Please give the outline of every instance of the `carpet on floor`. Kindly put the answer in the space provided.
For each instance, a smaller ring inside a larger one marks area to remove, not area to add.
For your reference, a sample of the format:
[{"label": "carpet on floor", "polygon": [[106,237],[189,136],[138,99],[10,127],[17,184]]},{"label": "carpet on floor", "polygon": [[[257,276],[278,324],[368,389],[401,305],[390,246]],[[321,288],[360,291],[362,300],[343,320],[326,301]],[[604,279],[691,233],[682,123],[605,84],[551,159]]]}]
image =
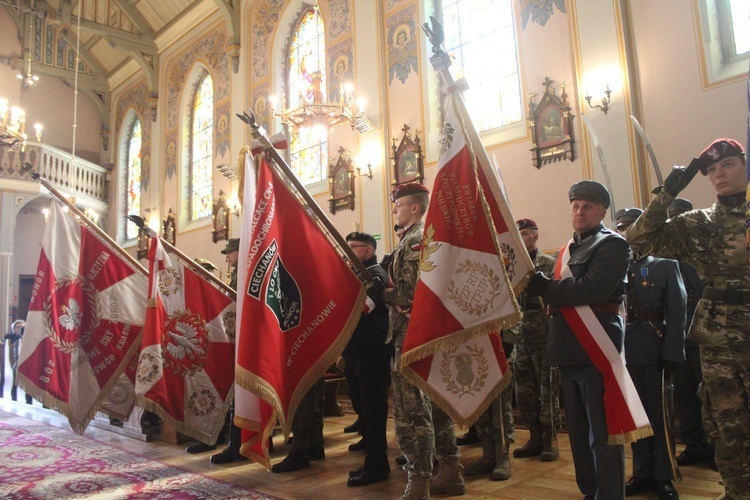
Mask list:
[{"label": "carpet on floor", "polygon": [[159,462],[74,433],[70,430],[52,426],[0,411],[0,497],[16,499],[43,499],[56,500],[81,498],[92,499],[214,499],[275,499],[264,494]]}]

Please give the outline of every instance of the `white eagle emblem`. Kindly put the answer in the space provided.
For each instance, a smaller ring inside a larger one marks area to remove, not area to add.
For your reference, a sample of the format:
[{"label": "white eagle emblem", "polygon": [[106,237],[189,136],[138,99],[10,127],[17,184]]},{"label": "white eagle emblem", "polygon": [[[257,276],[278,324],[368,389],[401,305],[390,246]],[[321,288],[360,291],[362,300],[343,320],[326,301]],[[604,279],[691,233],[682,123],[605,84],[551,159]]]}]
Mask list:
[{"label": "white eagle emblem", "polygon": [[81,323],[81,309],[77,300],[73,298],[69,298],[68,305],[62,305],[61,310],[64,314],[60,315],[58,319],[59,324],[64,328],[70,331],[72,331],[80,327]]},{"label": "white eagle emblem", "polygon": [[177,333],[170,331],[167,333],[174,343],[170,342],[166,347],[167,352],[176,360],[183,360],[187,358],[199,357],[205,353],[205,349],[202,345],[201,339],[198,335],[197,329],[193,325],[182,322],[177,322],[176,327]]}]

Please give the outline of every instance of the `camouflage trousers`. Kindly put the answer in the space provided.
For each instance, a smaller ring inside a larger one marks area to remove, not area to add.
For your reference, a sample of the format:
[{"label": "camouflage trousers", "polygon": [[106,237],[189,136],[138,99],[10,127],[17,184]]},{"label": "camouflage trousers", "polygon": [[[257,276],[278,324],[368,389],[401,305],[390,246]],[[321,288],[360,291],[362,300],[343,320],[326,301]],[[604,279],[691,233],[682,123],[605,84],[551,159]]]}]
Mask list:
[{"label": "camouflage trousers", "polygon": [[[540,343],[536,338],[521,336],[515,345],[516,359],[514,373],[515,390],[516,398],[522,421],[529,426],[529,430],[533,433],[551,432],[552,437],[556,436],[556,431],[560,424],[559,387],[559,377],[555,376],[554,380],[550,380],[550,367],[544,363],[545,347],[546,340],[542,338]],[[553,412],[551,412],[551,396],[553,400]]]},{"label": "camouflage trousers", "polygon": [[750,352],[740,352],[727,349],[701,346],[700,353],[703,376],[702,390],[704,427],[709,438],[715,445],[715,460],[725,487],[727,499],[743,499],[750,498]]},{"label": "camouflage trousers", "polygon": [[512,403],[513,384],[511,383],[493,400],[487,409],[477,420],[474,424],[479,438],[483,442],[499,441],[501,435],[504,435],[506,449],[508,449],[511,443],[515,443],[514,421]]},{"label": "camouflage trousers", "polygon": [[430,400],[424,393],[406,379],[398,369],[400,364],[401,352],[403,344],[403,334],[394,336],[396,352],[392,373],[392,379],[394,392],[393,399],[394,428],[397,441],[401,451],[407,460],[404,470],[421,477],[431,477],[434,455],[442,462],[447,458],[458,457],[459,453],[456,441],[454,423],[450,417]]}]

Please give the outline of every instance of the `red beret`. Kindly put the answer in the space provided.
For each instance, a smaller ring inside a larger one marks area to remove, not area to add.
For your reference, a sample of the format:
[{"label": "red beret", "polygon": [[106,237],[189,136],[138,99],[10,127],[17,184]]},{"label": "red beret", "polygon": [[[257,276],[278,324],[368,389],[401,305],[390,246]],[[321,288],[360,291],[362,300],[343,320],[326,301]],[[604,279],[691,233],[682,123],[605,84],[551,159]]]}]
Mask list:
[{"label": "red beret", "polygon": [[524,219],[520,219],[516,221],[517,226],[519,230],[529,229],[533,229],[537,230],[539,228],[538,227],[535,221],[531,219],[526,218]]},{"label": "red beret", "polygon": [[403,184],[397,185],[392,191],[390,195],[391,202],[394,202],[400,198],[410,195],[416,194],[421,192],[430,193],[426,186],[418,182],[409,182]]},{"label": "red beret", "polygon": [[744,149],[742,145],[733,139],[727,138],[719,138],[713,142],[700,154],[699,158],[702,163],[701,168],[701,172],[703,175],[707,175],[707,167],[712,164],[729,157],[744,155]]}]

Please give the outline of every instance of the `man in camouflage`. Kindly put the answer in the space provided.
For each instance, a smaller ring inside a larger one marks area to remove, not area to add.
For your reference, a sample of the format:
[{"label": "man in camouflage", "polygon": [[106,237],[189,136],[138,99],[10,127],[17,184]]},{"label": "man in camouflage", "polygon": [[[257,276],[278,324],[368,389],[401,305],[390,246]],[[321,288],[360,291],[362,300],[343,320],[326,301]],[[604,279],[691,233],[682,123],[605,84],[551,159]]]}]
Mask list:
[{"label": "man in camouflage", "polygon": [[[699,274],[705,287],[688,336],[699,344],[703,378],[703,409],[707,433],[715,445],[715,459],[725,487],[725,498],[750,498],[750,336],[750,289],[749,258],[745,235],[745,214],[749,206],[745,198],[747,168],[744,150],[736,140],[718,138],[685,168],[675,168],[639,219],[630,227],[627,236],[634,250],[676,259],[691,264]],[[692,179],[699,170],[708,177],[717,194],[717,202],[710,208],[688,212],[667,220],[667,207]]]},{"label": "man in camouflage", "polygon": [[[423,218],[429,202],[429,191],[420,183],[412,182],[397,186],[391,194],[395,223],[406,228],[393,252],[389,273],[389,286],[384,292],[384,300],[390,309],[389,324],[389,338],[393,339],[395,354],[392,376],[394,391],[393,404],[395,433],[400,448],[407,461],[404,467],[408,474],[408,481],[401,500],[430,498],[430,493],[446,493],[454,495],[462,495],[466,489],[460,472],[459,455],[455,440],[454,425],[450,417],[404,377],[399,370],[404,338],[407,330],[414,293],[416,287],[423,229]],[[434,451],[439,463],[439,474],[431,481]]]},{"label": "man in camouflage", "polygon": [[[543,361],[547,339],[548,322],[538,297],[533,297],[523,291],[519,296],[518,301],[524,315],[522,324],[517,327],[516,358],[514,370],[516,397],[522,419],[528,425],[530,433],[529,441],[523,446],[514,450],[513,457],[523,458],[541,455],[542,461],[555,461],[559,455],[556,426],[560,418],[558,398],[559,385],[551,386],[550,367]],[[555,258],[536,248],[539,236],[537,224],[532,219],[519,219],[516,223],[537,272],[541,272],[549,276],[553,274]]]}]

